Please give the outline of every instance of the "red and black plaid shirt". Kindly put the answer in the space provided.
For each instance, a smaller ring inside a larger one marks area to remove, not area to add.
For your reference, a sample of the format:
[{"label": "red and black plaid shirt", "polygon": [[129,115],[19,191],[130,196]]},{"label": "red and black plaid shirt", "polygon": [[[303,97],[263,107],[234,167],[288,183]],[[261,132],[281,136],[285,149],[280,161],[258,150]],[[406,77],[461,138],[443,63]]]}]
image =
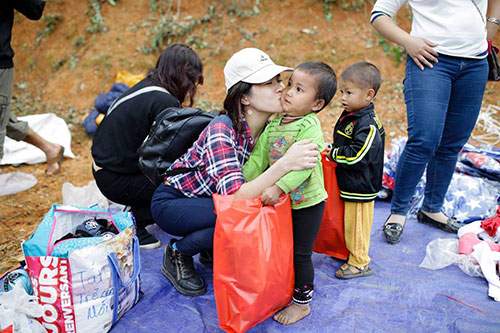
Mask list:
[{"label": "red and black plaid shirt", "polygon": [[199,171],[193,171],[169,177],[165,180],[167,184],[179,190],[188,197],[211,197],[213,193],[229,195],[237,191],[245,181],[242,171],[242,167],[252,151],[254,144],[250,129],[247,123],[243,120],[243,134],[237,134],[228,115],[217,116],[203,131],[198,139],[188,151],[171,165],[170,170],[181,168],[198,168]]}]

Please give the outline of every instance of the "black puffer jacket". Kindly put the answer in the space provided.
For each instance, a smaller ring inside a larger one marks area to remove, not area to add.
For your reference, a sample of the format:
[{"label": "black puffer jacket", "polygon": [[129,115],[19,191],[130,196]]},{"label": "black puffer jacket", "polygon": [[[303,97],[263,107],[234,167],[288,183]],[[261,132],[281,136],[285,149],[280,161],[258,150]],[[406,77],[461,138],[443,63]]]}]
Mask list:
[{"label": "black puffer jacket", "polygon": [[11,34],[14,17],[14,10],[18,11],[31,20],[38,20],[42,15],[45,4],[45,1],[37,0],[0,0],[0,68],[4,69],[13,67],[13,62],[14,52],[11,46]]},{"label": "black puffer jacket", "polygon": [[330,156],[333,161],[337,162],[336,174],[341,196],[345,201],[352,201],[367,202],[375,199],[378,192],[381,188],[384,157],[384,150],[385,132],[381,123],[378,119],[375,113],[373,103],[368,106],[356,112],[346,112],[342,113],[334,128],[334,141]]}]

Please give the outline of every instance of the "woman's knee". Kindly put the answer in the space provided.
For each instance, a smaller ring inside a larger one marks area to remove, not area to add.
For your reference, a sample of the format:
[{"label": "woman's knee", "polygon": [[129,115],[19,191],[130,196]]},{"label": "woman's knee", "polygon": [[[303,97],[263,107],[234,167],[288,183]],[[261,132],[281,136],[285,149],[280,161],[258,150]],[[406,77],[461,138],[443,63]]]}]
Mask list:
[{"label": "woman's knee", "polygon": [[456,159],[459,153],[465,144],[466,140],[463,143],[459,141],[448,143],[444,143],[439,145],[435,154],[438,158],[445,160],[452,160]]},{"label": "woman's knee", "polygon": [[173,223],[175,222],[173,216],[173,211],[176,210],[172,208],[170,200],[156,200],[154,195],[151,204],[151,214],[153,219],[158,226],[163,230],[170,234],[175,234],[175,230],[172,227]]},{"label": "woman's knee", "polygon": [[438,148],[440,138],[436,135],[431,133],[427,133],[420,136],[412,137],[410,136],[407,142],[405,149],[405,154],[409,155],[409,157],[416,158],[422,160],[428,160],[434,155]]},{"label": "woman's knee", "polygon": [[202,229],[214,227],[216,218],[214,212],[213,202],[211,198],[200,198],[174,197],[178,194],[167,191],[157,190],[153,196],[151,207],[151,211],[154,221],[166,232],[173,235],[183,236]]},{"label": "woman's knee", "polygon": [[176,198],[172,195],[164,185],[160,185],[153,194],[151,202],[151,214],[155,222],[163,229],[168,228],[169,223],[174,219],[172,218],[176,211],[176,207],[175,202]]}]

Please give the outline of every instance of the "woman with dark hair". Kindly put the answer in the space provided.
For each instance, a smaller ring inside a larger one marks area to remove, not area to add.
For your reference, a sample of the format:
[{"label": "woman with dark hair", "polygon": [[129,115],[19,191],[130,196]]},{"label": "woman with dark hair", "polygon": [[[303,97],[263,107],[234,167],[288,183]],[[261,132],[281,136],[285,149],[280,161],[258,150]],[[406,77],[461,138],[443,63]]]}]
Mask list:
[{"label": "woman with dark hair", "polygon": [[188,46],[180,44],[172,44],[159,57],[155,68],[148,73],[147,77],[126,91],[113,104],[108,110],[94,137],[92,148],[93,166],[93,174],[99,189],[109,200],[129,206],[136,220],[137,233],[141,248],[154,248],[160,246],[160,242],[144,228],[149,224],[154,223],[150,211],[151,198],[156,188],[142,173],[138,165],[139,157],[137,151],[149,132],[151,126],[157,115],[167,107],[179,107],[184,104],[191,106],[196,93],[197,85],[203,83],[203,67],[199,56]]},{"label": "woman with dark hair", "polygon": [[[377,0],[372,11],[371,22],[375,29],[386,38],[404,47],[407,53],[406,74],[404,82],[404,93],[406,105],[408,140],[398,163],[395,186],[391,206],[391,212],[382,230],[388,243],[394,244],[399,242],[403,232],[412,197],[418,182],[426,169],[426,180],[424,200],[421,208],[417,215],[417,221],[454,233],[462,226],[455,218],[445,215],[442,211],[443,202],[455,169],[458,154],[471,135],[480,111],[488,74],[488,40],[492,40],[500,23],[500,0],[423,1],[419,0]],[[400,8],[407,3],[412,11],[412,26],[410,34],[399,27],[393,20]]]},{"label": "woman with dark hair", "polygon": [[216,218],[211,194],[233,195],[243,199],[256,197],[290,171],[311,168],[316,165],[319,155],[318,146],[307,141],[300,141],[291,146],[285,155],[254,180],[246,182],[242,172],[242,166],[248,158],[258,137],[272,114],[282,112],[280,100],[283,87],[280,78],[280,73],[290,68],[276,65],[263,51],[253,48],[247,48],[235,53],[227,62],[224,70],[227,95],[224,102],[224,113],[215,118],[200,135],[200,137],[186,153],[173,163],[170,169],[189,168],[196,170],[165,178],[165,183],[160,185],[153,196],[151,210],[155,221],[165,232],[182,238],[172,240],[166,247],[163,259],[162,271],[165,276],[180,293],[191,296],[201,295],[206,292],[205,282],[195,271],[192,257],[198,253],[212,248],[215,223]]}]

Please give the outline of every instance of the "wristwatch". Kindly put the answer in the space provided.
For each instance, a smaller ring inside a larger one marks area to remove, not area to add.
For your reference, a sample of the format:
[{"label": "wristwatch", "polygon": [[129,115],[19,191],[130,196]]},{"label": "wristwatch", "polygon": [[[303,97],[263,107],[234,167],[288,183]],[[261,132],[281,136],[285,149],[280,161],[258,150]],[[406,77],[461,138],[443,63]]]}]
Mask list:
[{"label": "wristwatch", "polygon": [[487,20],[487,22],[494,23],[492,24],[500,25],[500,19],[495,17],[488,17]]}]

